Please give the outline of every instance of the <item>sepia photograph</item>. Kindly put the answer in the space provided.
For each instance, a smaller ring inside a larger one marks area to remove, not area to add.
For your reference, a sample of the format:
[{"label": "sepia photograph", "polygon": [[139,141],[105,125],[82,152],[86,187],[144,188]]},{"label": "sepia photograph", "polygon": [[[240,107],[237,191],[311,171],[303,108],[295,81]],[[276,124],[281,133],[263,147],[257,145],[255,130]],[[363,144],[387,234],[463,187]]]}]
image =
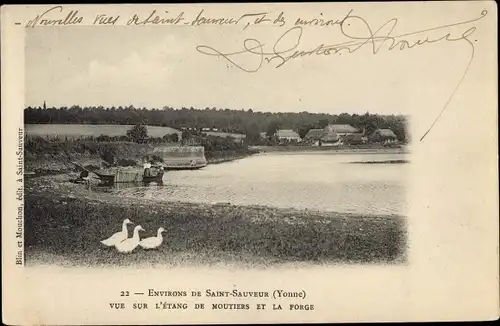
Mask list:
[{"label": "sepia photograph", "polygon": [[[269,90],[274,78],[260,78],[258,86],[247,84],[248,73],[226,68],[226,72],[199,71],[194,61],[201,55],[185,46],[191,42],[203,42],[197,34],[186,30],[133,29],[129,27],[107,28],[76,27],[65,29],[47,27],[42,29],[28,29],[26,33],[26,107],[24,111],[25,145],[25,238],[27,266],[38,264],[105,266],[110,265],[206,265],[271,266],[277,264],[402,264],[406,262],[406,195],[410,137],[403,109],[381,102],[375,104],[370,96],[347,100],[334,91],[300,99],[300,83],[292,81],[276,93]],[[234,82],[219,81],[223,75],[233,76]]]},{"label": "sepia photograph", "polygon": [[492,1],[372,2],[319,3],[173,4],[1,6],[2,105],[2,237],[3,323],[17,325],[108,325],[377,322],[493,320],[499,316],[498,159],[497,9]]}]

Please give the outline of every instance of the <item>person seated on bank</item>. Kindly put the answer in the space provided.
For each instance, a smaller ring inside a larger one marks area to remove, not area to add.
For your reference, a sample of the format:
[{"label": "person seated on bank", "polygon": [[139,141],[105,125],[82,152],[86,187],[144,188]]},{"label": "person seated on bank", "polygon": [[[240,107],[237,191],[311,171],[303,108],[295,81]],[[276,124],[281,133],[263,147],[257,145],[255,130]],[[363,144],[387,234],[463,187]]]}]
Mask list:
[{"label": "person seated on bank", "polygon": [[82,170],[77,180],[77,182],[81,182],[85,183],[89,182],[89,172],[86,170],[83,171]]},{"label": "person seated on bank", "polygon": [[150,169],[151,171],[151,163],[147,161],[144,164],[144,176],[150,176],[151,174]]}]

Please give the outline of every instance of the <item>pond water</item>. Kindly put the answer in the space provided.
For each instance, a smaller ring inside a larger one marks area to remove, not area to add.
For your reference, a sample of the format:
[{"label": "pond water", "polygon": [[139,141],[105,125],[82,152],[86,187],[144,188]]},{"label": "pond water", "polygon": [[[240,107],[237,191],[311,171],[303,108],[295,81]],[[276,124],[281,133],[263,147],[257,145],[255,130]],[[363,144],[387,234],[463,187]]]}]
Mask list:
[{"label": "pond water", "polygon": [[406,192],[407,186],[406,177],[408,173],[409,164],[354,164],[350,162],[393,161],[408,160],[408,154],[343,154],[318,152],[314,153],[266,153],[227,163],[211,165],[199,170],[189,171],[166,171],[162,186],[130,187],[119,186],[111,191],[118,195],[140,197],[159,200],[172,200],[207,203],[230,203],[236,205],[261,205],[277,207],[320,210],[364,214],[406,214]]}]

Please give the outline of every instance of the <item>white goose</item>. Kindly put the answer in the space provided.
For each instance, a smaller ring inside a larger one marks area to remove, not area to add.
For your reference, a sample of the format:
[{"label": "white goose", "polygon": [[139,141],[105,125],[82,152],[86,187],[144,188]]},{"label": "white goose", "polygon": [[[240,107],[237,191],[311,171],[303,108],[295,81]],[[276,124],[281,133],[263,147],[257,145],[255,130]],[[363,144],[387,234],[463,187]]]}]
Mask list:
[{"label": "white goose", "polygon": [[162,232],[165,232],[165,229],[162,227],[160,227],[157,232],[157,236],[155,237],[151,237],[143,239],[138,245],[144,249],[154,249],[160,246],[163,241]]},{"label": "white goose", "polygon": [[139,244],[140,240],[139,233],[139,231],[146,231],[139,225],[134,228],[133,236],[121,242],[115,244],[115,246],[119,252],[126,253],[132,252]]},{"label": "white goose", "polygon": [[133,224],[128,218],[123,221],[122,226],[122,231],[118,232],[114,234],[110,237],[106,239],[101,241],[102,244],[106,246],[114,246],[115,244],[120,242],[128,238],[128,232],[127,225],[129,224]]}]

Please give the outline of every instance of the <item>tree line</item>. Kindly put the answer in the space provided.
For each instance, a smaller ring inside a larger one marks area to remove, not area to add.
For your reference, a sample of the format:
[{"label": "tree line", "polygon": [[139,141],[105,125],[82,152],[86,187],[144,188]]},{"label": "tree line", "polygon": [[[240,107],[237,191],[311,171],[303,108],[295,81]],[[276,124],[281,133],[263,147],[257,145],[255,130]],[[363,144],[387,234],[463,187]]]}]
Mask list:
[{"label": "tree line", "polygon": [[246,134],[249,142],[259,139],[261,131],[271,135],[278,129],[293,129],[303,138],[310,128],[323,128],[329,124],[348,124],[370,133],[379,128],[387,128],[392,130],[401,141],[407,140],[407,118],[402,115],[381,115],[367,112],[361,115],[344,113],[338,115],[334,114],[302,112],[298,113],[286,112],[255,112],[251,109],[234,110],[217,108],[208,108],[202,109],[186,108],[176,109],[169,107],[147,109],[130,106],[126,107],[82,107],[76,105],[69,107],[51,108],[41,107],[27,107],[24,112],[24,121],[28,124],[47,124],[51,123],[66,124],[105,124],[167,126],[178,129],[187,128],[214,128],[224,132]]}]

